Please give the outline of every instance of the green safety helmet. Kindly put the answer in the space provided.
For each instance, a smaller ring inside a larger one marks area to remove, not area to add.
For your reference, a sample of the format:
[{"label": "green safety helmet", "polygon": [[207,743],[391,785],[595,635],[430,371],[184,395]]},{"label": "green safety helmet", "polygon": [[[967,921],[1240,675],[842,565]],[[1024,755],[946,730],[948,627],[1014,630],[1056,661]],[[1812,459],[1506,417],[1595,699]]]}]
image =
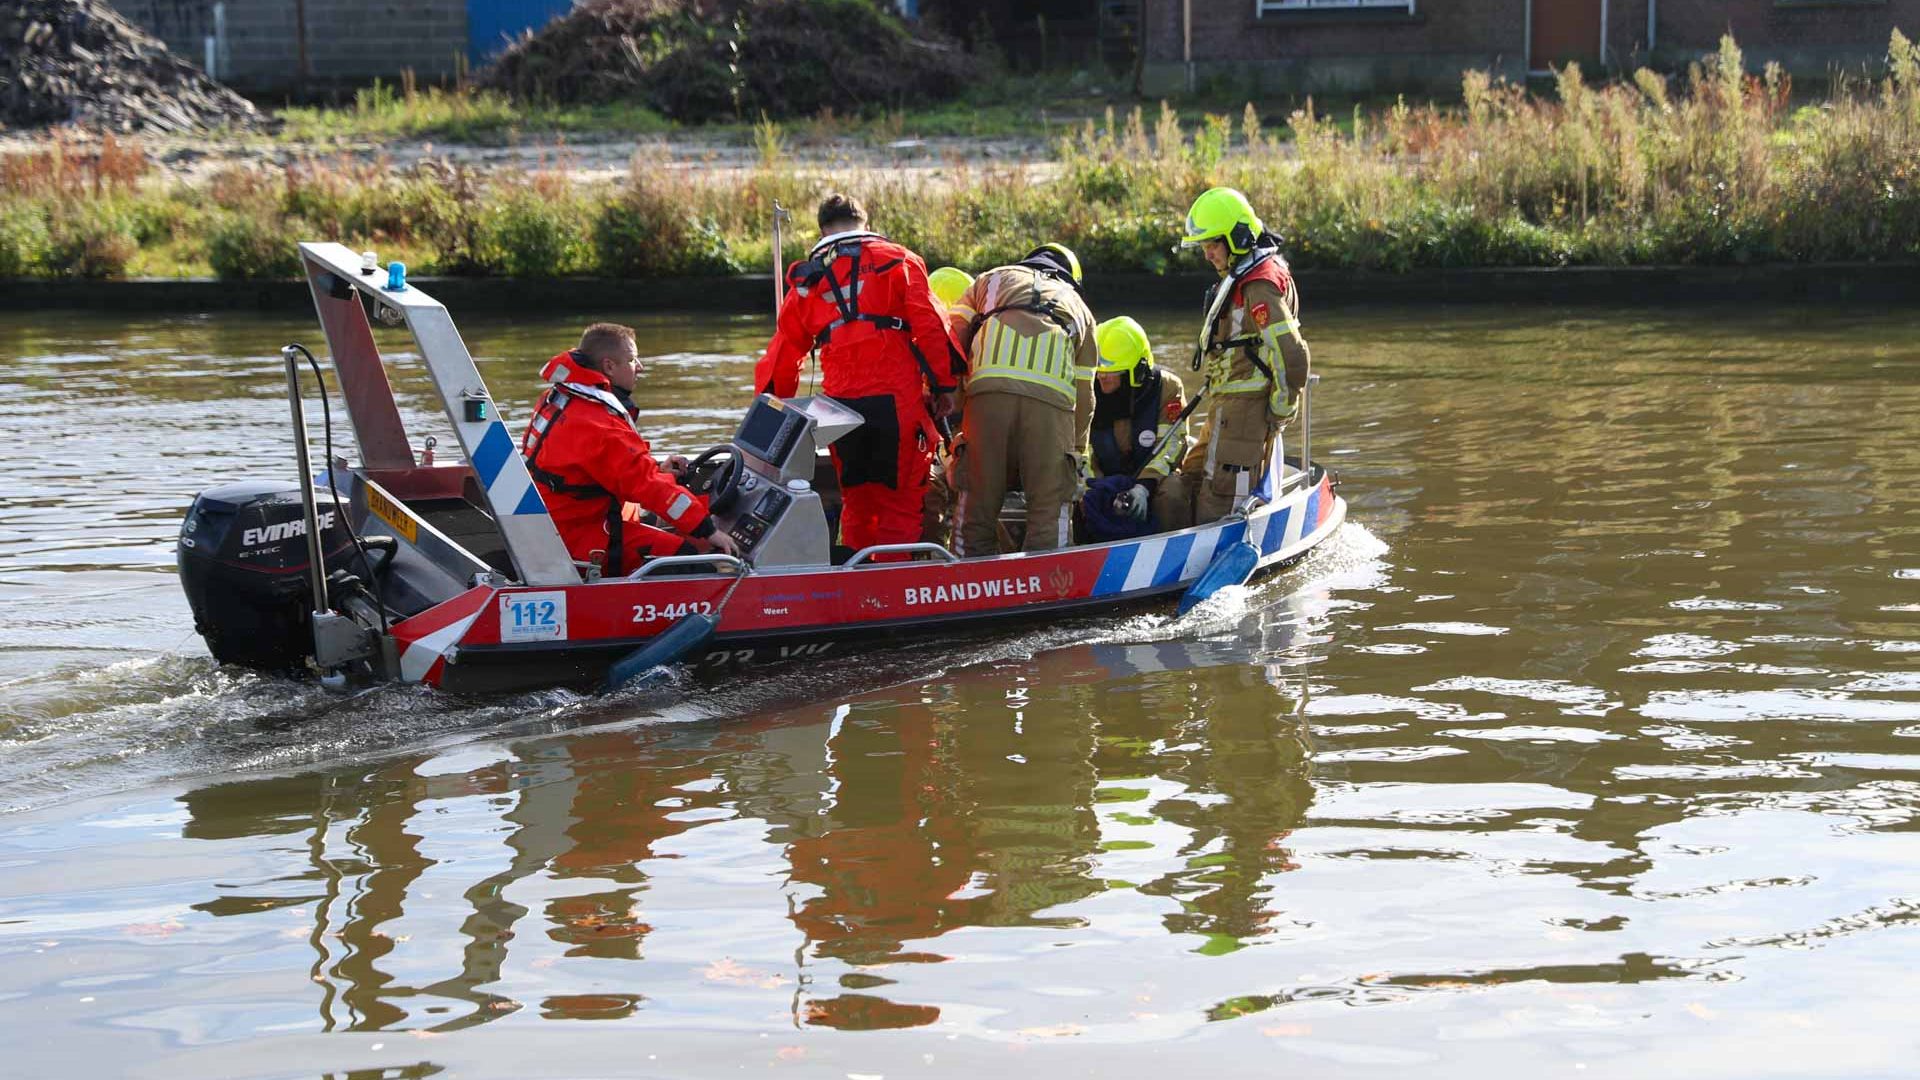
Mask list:
[{"label": "green safety helmet", "polygon": [[1150,342],[1146,333],[1137,321],[1127,316],[1119,316],[1100,323],[1095,330],[1095,341],[1099,357],[1096,371],[1102,373],[1129,373],[1131,385],[1141,385],[1143,368],[1150,368],[1153,362]]},{"label": "green safety helmet", "polygon": [[1264,232],[1263,224],[1244,194],[1234,188],[1216,187],[1201,194],[1193,203],[1188,213],[1182,245],[1193,246],[1212,239],[1225,239],[1232,254],[1243,255],[1251,250],[1255,242]]},{"label": "green safety helmet", "polygon": [[933,271],[928,278],[928,283],[933,293],[942,303],[950,306],[956,303],[973,283],[973,277],[960,269],[950,266],[943,266]]},{"label": "green safety helmet", "polygon": [[1029,264],[1038,261],[1044,261],[1057,266],[1068,272],[1075,283],[1083,280],[1081,265],[1074,252],[1059,242],[1049,242],[1040,245],[1031,251],[1021,262]]}]

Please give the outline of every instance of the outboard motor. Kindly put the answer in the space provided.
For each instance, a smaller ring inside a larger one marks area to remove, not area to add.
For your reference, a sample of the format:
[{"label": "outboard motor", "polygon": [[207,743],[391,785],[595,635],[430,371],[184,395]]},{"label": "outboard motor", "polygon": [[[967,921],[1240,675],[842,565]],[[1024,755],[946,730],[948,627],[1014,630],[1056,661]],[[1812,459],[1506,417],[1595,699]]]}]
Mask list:
[{"label": "outboard motor", "polygon": [[[182,525],[177,548],[178,571],[199,631],[217,661],[277,671],[297,669],[313,654],[312,593],[308,576],[308,549],[301,491],[297,484],[274,481],[243,481],[207,489],[197,496]],[[352,551],[350,535],[329,501],[317,508],[325,560],[330,569],[349,566]]]}]

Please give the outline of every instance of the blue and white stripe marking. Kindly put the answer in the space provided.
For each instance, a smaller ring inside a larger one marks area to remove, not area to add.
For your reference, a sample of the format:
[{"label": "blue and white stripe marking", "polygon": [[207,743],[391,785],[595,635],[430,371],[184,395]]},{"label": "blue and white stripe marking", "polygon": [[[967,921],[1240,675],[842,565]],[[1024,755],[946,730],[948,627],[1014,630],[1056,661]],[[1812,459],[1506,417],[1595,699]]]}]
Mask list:
[{"label": "blue and white stripe marking", "polygon": [[494,509],[514,515],[536,515],[545,516],[547,512],[526,468],[519,460],[514,442],[501,421],[495,420],[487,425],[486,431],[472,452],[471,464]]},{"label": "blue and white stripe marking", "polygon": [[1091,594],[1096,597],[1128,593],[1186,583],[1196,580],[1220,550],[1244,538],[1259,550],[1262,564],[1268,564],[1312,534],[1323,492],[1316,487],[1302,497],[1243,521],[1233,521],[1217,528],[1153,537],[1111,548]]}]

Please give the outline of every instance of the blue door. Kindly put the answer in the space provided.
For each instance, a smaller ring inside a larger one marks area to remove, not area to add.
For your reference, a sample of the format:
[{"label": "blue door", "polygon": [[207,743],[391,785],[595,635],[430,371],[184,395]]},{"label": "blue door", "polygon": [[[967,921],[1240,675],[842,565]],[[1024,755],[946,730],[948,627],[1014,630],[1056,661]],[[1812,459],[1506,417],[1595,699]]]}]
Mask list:
[{"label": "blue door", "polygon": [[476,67],[485,64],[499,54],[509,42],[530,29],[537,30],[553,19],[568,12],[573,7],[573,0],[467,0],[469,61]]}]

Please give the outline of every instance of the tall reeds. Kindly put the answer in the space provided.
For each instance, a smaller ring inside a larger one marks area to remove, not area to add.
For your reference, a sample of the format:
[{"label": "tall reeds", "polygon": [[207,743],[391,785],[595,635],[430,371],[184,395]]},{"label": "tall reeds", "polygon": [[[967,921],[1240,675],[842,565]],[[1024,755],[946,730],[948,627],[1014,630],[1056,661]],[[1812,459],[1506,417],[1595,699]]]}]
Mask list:
[{"label": "tall reeds", "polygon": [[[1791,82],[1777,67],[1750,74],[1733,39],[1672,78],[1646,69],[1598,86],[1569,64],[1547,97],[1476,71],[1464,74],[1459,106],[1408,105],[1328,117],[1310,101],[1276,128],[1249,105],[1240,117],[1182,118],[1171,106],[1107,113],[1062,135],[1048,161],[986,164],[960,158],[916,169],[795,161],[782,126],[762,119],[750,163],[680,165],[637,154],[624,181],[578,184],[563,151],[534,170],[482,170],[442,160],[409,167],[321,155],[284,167],[232,168],[191,189],[156,182],[143,152],[110,140],[85,151],[65,140],[0,160],[0,274],[157,272],[162,263],[238,276],[284,273],[288,264],[269,250],[302,237],[330,237],[407,258],[417,272],[642,276],[731,273],[768,265],[766,226],[776,200],[804,214],[830,188],[861,194],[880,228],[939,262],[976,269],[1015,258],[1046,239],[1073,245],[1091,271],[1166,271],[1190,199],[1216,183],[1244,189],[1298,265],[1408,271],[1428,267],[1920,258],[1920,47],[1894,32],[1885,79],[1839,84],[1822,102],[1791,107]],[[355,109],[402,111],[419,90],[370,93]]]}]

